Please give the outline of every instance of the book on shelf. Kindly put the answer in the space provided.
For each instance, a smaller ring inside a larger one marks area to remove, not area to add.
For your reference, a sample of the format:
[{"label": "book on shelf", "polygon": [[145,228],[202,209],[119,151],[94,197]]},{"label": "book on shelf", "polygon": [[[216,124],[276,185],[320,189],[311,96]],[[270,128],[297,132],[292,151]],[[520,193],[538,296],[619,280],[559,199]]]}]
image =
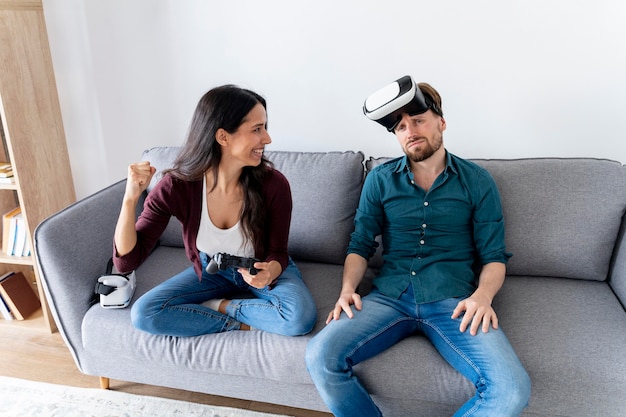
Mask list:
[{"label": "book on shelf", "polygon": [[7,162],[0,162],[0,184],[15,184],[15,180],[11,164]]},{"label": "book on shelf", "polygon": [[4,178],[13,177],[13,170],[11,165],[7,163],[1,161],[0,166],[0,178]]},{"label": "book on shelf", "polygon": [[8,307],[2,298],[1,296],[0,298],[0,314],[4,320],[11,321],[9,320],[14,320],[14,318]]},{"label": "book on shelf", "polygon": [[19,206],[6,213],[2,217],[2,228],[3,232],[2,245],[2,251],[6,254],[10,255],[13,251],[15,240],[15,229],[13,226],[13,220],[17,214],[21,213],[21,209]]},{"label": "book on shelf", "polygon": [[22,213],[20,207],[18,207],[2,215],[2,250],[6,255],[13,256],[29,256],[31,251],[27,236],[26,224]]},{"label": "book on shelf", "polygon": [[26,229],[25,231],[25,240],[23,250],[21,256],[26,257],[30,256],[31,255],[31,251],[29,241],[26,235],[27,233]]},{"label": "book on shelf", "polygon": [[[0,298],[0,314],[4,320],[14,320],[14,317],[10,310],[8,306],[2,297],[1,295]],[[9,276],[14,274],[14,272],[12,271],[0,276],[0,282],[5,278]]]},{"label": "book on shelf", "polygon": [[15,227],[15,240],[13,248],[11,255],[16,256],[22,256],[24,249],[26,241],[26,230],[24,218],[22,213],[18,213],[14,218],[16,224],[11,223],[12,227]]},{"label": "book on shelf", "polygon": [[25,276],[22,272],[6,273],[0,281],[0,296],[8,308],[13,317],[18,320],[23,320],[27,318],[40,308],[41,304],[38,297]]}]

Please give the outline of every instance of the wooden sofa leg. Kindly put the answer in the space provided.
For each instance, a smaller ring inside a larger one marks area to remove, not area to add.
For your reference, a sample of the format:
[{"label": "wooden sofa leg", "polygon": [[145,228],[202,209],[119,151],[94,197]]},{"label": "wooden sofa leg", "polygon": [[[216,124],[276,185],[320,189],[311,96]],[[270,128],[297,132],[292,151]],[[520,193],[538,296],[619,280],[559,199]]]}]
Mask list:
[{"label": "wooden sofa leg", "polygon": [[108,390],[110,386],[110,379],[106,377],[99,377],[100,383],[100,388],[102,389],[106,389]]}]

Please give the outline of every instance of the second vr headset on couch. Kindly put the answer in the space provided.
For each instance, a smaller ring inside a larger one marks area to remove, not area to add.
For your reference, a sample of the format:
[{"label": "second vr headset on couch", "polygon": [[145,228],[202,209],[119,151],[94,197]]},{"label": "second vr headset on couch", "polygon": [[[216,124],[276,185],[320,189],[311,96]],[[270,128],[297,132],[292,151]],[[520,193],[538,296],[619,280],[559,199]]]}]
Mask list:
[{"label": "second vr headset on couch", "polygon": [[364,113],[368,118],[377,122],[385,127],[389,132],[393,132],[400,120],[404,112],[410,115],[415,115],[424,113],[430,109],[440,116],[442,115],[441,109],[433,101],[431,97],[423,94],[419,87],[414,81],[411,76],[406,75],[370,95],[365,101],[363,108]]}]

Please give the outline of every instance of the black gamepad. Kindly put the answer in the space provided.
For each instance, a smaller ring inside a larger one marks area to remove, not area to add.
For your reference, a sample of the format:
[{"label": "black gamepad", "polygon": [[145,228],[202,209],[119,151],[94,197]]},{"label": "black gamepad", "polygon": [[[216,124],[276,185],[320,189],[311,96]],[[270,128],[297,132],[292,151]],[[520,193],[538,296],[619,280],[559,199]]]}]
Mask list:
[{"label": "black gamepad", "polygon": [[243,268],[248,268],[251,275],[255,275],[259,272],[253,265],[260,260],[253,258],[241,257],[224,253],[216,253],[211,259],[205,270],[210,274],[215,274],[219,270],[225,270],[230,267]]}]

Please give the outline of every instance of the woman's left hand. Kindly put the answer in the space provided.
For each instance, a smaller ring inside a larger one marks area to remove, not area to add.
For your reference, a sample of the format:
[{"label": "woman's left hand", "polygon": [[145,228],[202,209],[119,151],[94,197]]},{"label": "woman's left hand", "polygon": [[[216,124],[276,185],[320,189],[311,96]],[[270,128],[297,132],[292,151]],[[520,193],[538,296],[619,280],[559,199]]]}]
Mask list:
[{"label": "woman's left hand", "polygon": [[253,275],[249,272],[248,268],[239,268],[237,272],[241,273],[245,281],[251,286],[260,289],[270,285],[282,272],[282,268],[279,262],[273,260],[269,262],[256,262],[253,267],[257,270],[257,274]]}]

